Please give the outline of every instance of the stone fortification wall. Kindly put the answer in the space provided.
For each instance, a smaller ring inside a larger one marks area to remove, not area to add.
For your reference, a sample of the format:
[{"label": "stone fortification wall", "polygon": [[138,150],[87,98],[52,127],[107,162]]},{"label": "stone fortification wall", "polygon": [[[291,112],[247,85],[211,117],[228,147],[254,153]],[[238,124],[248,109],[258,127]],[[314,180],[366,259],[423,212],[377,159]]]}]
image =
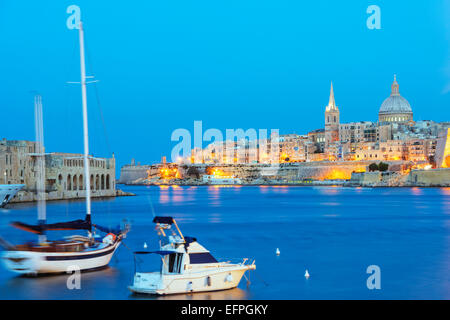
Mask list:
[{"label": "stone fortification wall", "polygon": [[440,169],[426,170],[412,170],[408,176],[405,185],[408,186],[421,186],[434,187],[432,186],[449,187],[450,185],[450,168],[438,168]]},{"label": "stone fortification wall", "polygon": [[130,184],[135,182],[136,181],[146,179],[148,176],[148,171],[153,167],[149,165],[138,166],[130,165],[126,165],[121,168],[121,172],[120,177],[118,181],[118,183],[125,184]]},{"label": "stone fortification wall", "polygon": [[[187,178],[188,169],[193,167],[197,169],[199,174],[204,175],[206,167],[213,167],[222,171],[227,175],[233,176],[242,179],[244,183],[251,183],[256,180],[267,179],[277,179],[293,181],[307,179],[321,180],[350,179],[353,172],[357,172],[366,171],[369,164],[376,161],[320,161],[316,162],[288,163],[275,165],[267,164],[224,164],[220,165],[200,164],[180,165],[178,169],[182,178]],[[139,166],[127,165],[121,168],[121,174],[118,183],[130,184],[137,183],[143,183],[149,176],[148,172],[151,172],[150,177],[157,175],[159,165],[145,166]],[[399,168],[405,163],[401,161],[389,162],[390,168]]]},{"label": "stone fortification wall", "polygon": [[[260,178],[283,179],[293,180],[312,179],[316,180],[343,179],[350,179],[353,172],[367,171],[367,166],[376,161],[323,161],[317,162],[289,163],[276,165],[264,164],[239,164],[215,165],[213,167],[221,170],[225,173],[245,180],[243,181]],[[202,174],[206,167],[214,165],[195,164],[190,166],[196,167]],[[399,167],[404,164],[402,161],[396,161],[394,162],[388,162],[391,167]]]}]

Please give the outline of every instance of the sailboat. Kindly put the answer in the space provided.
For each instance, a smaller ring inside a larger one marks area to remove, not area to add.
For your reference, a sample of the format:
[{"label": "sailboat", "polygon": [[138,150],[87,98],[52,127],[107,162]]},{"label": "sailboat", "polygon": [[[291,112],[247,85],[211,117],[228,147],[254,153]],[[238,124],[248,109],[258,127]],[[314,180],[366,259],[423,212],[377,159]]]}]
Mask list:
[{"label": "sailboat", "polygon": [[[86,191],[86,216],[82,219],[67,222],[47,223],[45,211],[38,208],[38,225],[31,225],[20,222],[13,222],[12,226],[39,235],[39,241],[16,245],[12,245],[1,238],[0,244],[7,250],[2,253],[2,261],[6,268],[16,273],[27,275],[34,275],[63,273],[77,269],[81,271],[100,269],[107,266],[128,231],[128,227],[121,229],[111,230],[91,222],[91,211],[89,161],[88,126],[87,111],[86,80],[84,48],[84,33],[81,20],[78,27],[79,31],[80,51],[81,80],[83,115],[84,151],[84,172]],[[36,129],[37,140],[42,140],[37,144],[41,147],[37,159],[41,166],[37,184],[38,198],[41,198],[39,191],[43,194],[44,182],[43,175],[45,171],[43,163],[44,156],[42,144],[43,140],[42,134]],[[86,230],[88,235],[74,235],[53,241],[47,240],[46,232],[55,230]],[[42,107],[40,99],[35,99],[36,113],[42,115]],[[101,238],[95,236],[96,229],[107,234]],[[42,123],[36,126],[42,128]]]}]

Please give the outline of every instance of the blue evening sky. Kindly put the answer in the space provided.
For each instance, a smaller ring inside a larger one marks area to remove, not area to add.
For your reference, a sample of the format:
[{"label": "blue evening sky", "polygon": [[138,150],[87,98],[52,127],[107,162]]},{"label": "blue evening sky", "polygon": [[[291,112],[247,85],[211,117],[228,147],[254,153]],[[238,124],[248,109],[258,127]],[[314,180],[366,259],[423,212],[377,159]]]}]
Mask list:
[{"label": "blue evening sky", "polygon": [[[66,6],[73,4],[80,5],[86,32],[88,74],[94,74],[99,81],[97,89],[104,121],[104,127],[94,86],[88,88],[91,153],[97,156],[108,156],[114,151],[119,167],[134,158],[143,163],[154,163],[170,152],[175,143],[170,141],[172,131],[178,128],[193,130],[193,120],[203,120],[203,129],[250,128],[279,128],[281,133],[304,133],[323,126],[324,108],[328,101],[330,81],[333,81],[336,100],[341,112],[341,122],[366,120],[376,121],[379,106],[389,94],[394,72],[400,85],[400,93],[410,102],[416,120],[450,121],[450,1],[387,1],[207,0],[95,1],[36,1],[0,0],[0,98],[1,111],[0,138],[34,140],[33,92],[37,91],[43,96],[46,151],[83,152],[80,87],[66,82],[79,80],[78,31],[66,29]],[[373,3],[381,8],[381,30],[368,30],[366,8]]]}]

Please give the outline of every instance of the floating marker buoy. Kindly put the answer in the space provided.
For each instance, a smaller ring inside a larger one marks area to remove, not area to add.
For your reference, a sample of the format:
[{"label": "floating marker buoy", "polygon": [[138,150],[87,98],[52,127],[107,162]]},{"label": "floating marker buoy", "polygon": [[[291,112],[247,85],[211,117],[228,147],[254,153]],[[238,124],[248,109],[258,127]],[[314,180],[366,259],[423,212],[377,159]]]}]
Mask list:
[{"label": "floating marker buoy", "polygon": [[308,270],[306,270],[305,273],[304,277],[305,275],[305,278],[309,278],[310,276]]},{"label": "floating marker buoy", "polygon": [[146,242],[145,241],[143,246],[145,250],[147,247],[148,247]]},{"label": "floating marker buoy", "polygon": [[278,247],[276,250],[276,255],[280,255],[280,251]]}]

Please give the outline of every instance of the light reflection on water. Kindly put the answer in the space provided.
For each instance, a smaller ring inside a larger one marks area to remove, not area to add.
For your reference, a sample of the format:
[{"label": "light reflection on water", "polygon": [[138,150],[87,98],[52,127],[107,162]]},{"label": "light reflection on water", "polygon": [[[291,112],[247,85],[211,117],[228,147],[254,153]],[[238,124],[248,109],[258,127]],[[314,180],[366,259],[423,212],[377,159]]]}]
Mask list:
[{"label": "light reflection on water", "polygon": [[[131,295],[127,288],[133,277],[133,257],[129,250],[141,250],[145,241],[151,249],[157,249],[157,239],[154,233],[152,204],[157,215],[170,215],[175,217],[184,235],[194,236],[218,258],[256,258],[257,270],[251,273],[252,283],[248,289],[244,278],[237,289],[210,293],[169,296],[163,299],[384,299],[398,298],[443,299],[450,297],[450,279],[447,274],[450,263],[450,196],[450,188],[355,188],[266,186],[244,187],[229,186],[191,187],[142,187],[120,186],[124,190],[136,193],[137,197],[121,197],[113,199],[93,200],[93,221],[108,226],[116,226],[124,217],[132,221],[132,230],[106,270],[82,274],[82,290],[67,290],[67,275],[32,279],[17,277],[2,269],[0,273],[0,298],[7,299],[153,299],[157,297]],[[7,224],[13,220],[34,223],[38,211],[33,204],[16,204],[0,211],[0,235],[14,243],[33,240],[34,236],[12,228]],[[84,216],[84,201],[60,201],[47,204],[48,219],[52,222],[78,218]],[[382,291],[371,291],[366,288],[366,267],[372,264],[378,264],[382,271]],[[149,261],[148,272],[159,268],[159,261]],[[306,268],[312,276],[306,281],[303,275]],[[275,256],[275,248],[280,248],[281,256]]]},{"label": "light reflection on water", "polygon": [[441,193],[441,194],[450,196],[450,187],[445,187],[447,188],[441,188],[439,189]]},{"label": "light reflection on water", "polygon": [[412,194],[418,196],[422,195],[423,193],[423,189],[418,187],[413,187],[412,189],[411,187]]},{"label": "light reflection on water", "polygon": [[[202,292],[190,294],[178,294],[174,295],[160,296],[156,297],[157,300],[243,300],[248,298],[248,291],[238,288],[213,292]],[[152,299],[147,295],[132,295],[131,298],[137,299],[141,299],[145,300]]]}]

